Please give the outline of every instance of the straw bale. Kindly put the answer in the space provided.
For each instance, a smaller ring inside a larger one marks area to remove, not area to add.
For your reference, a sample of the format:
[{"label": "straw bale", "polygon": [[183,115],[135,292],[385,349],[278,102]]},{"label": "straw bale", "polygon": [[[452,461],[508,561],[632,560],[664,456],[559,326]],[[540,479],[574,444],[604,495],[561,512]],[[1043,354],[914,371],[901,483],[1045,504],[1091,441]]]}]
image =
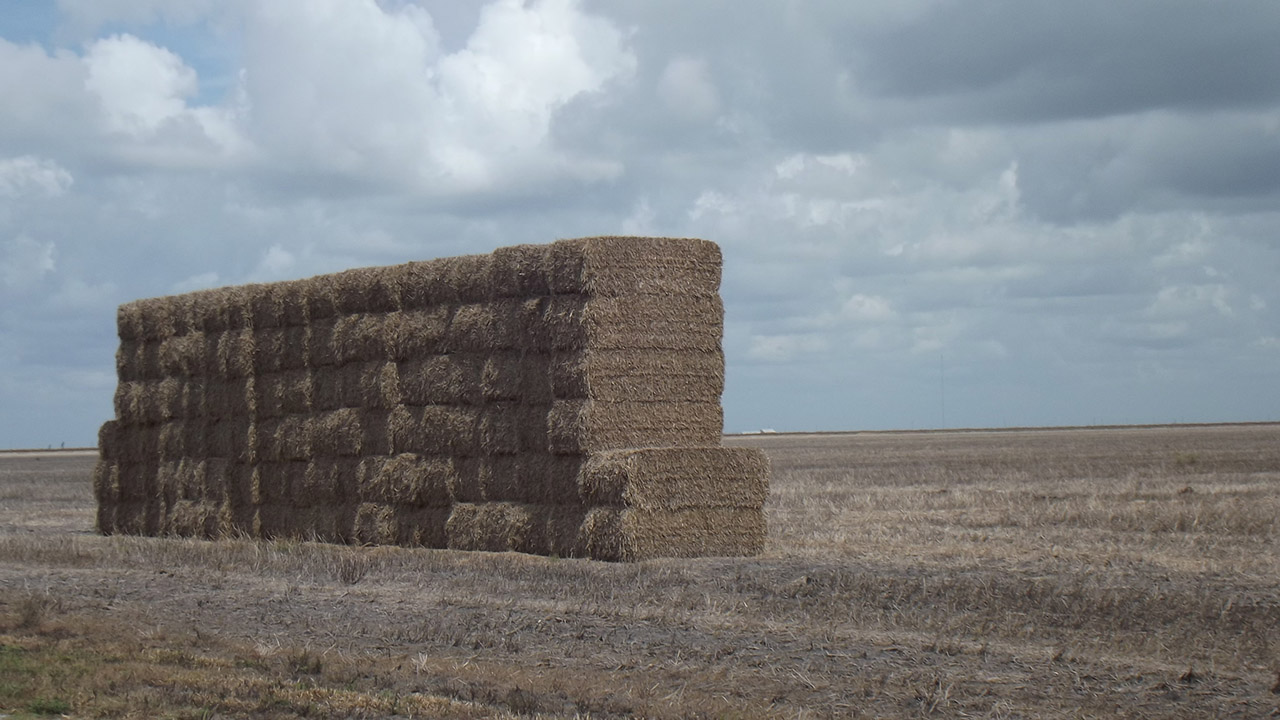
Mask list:
[{"label": "straw bale", "polygon": [[754,556],[763,551],[766,534],[765,515],[759,510],[735,508],[705,508],[673,511],[651,511],[628,509],[618,511],[620,517],[619,528],[622,544],[620,560],[635,561],[661,557]]},{"label": "straw bale", "polygon": [[256,412],[258,418],[271,418],[291,414],[307,413],[313,409],[314,387],[312,373],[306,370],[290,370],[274,374],[255,378]]},{"label": "straw bale", "polygon": [[526,369],[523,354],[518,352],[503,352],[490,355],[486,358],[482,367],[480,382],[480,395],[485,402],[522,400],[526,389]]},{"label": "straw bale", "polygon": [[184,537],[199,537],[210,539],[218,536],[220,505],[191,500],[178,500],[166,513],[167,526],[164,533]]},{"label": "straw bale", "polygon": [[323,277],[329,283],[338,312],[343,314],[362,313],[382,313],[400,309],[400,296],[397,279],[398,274],[393,268],[379,267],[370,267],[349,270]]},{"label": "straw bale", "polygon": [[220,458],[210,458],[203,461],[203,485],[199,490],[199,497],[205,501],[217,504],[229,503],[236,499],[232,491],[232,480],[234,465],[231,461]]},{"label": "straw bale", "polygon": [[442,293],[441,288],[445,281],[442,274],[444,263],[440,260],[410,262],[391,267],[391,281],[395,284],[400,300],[400,308],[405,311],[430,309],[436,306],[452,302],[453,293]]},{"label": "straw bale", "polygon": [[465,354],[447,354],[404,361],[398,364],[399,385],[402,403],[412,406],[449,405],[469,405],[481,402],[480,383],[483,361],[480,356]]},{"label": "straw bale", "polygon": [[155,476],[151,488],[151,492],[146,499],[148,503],[158,503],[165,507],[170,507],[177,500],[180,481],[179,472],[179,462],[174,460],[162,460],[156,466]]},{"label": "straw bale", "polygon": [[395,448],[394,433],[399,428],[400,416],[398,416],[394,425],[391,417],[392,411],[378,409],[364,410],[361,419],[361,427],[362,431],[361,448],[364,455],[384,456],[393,453]]},{"label": "straw bale", "polygon": [[444,258],[431,263],[438,279],[433,289],[436,303],[443,304],[476,303],[488,301],[493,297],[492,278],[493,255],[489,254],[479,254]]},{"label": "straw bale", "polygon": [[113,405],[116,418],[127,424],[135,424],[144,422],[142,406],[142,398],[144,391],[144,381],[119,381],[116,387],[113,398]]},{"label": "straw bale", "polygon": [[144,342],[129,340],[124,340],[119,343],[115,357],[118,381],[135,381],[147,379],[151,369],[147,364],[146,349],[149,344]]},{"label": "straw bale", "polygon": [[495,295],[499,297],[523,297],[531,295],[546,295],[550,293],[548,270],[550,245],[543,245],[526,244],[499,248],[492,253],[492,286]]},{"label": "straw bale", "polygon": [[768,494],[769,462],[762,451],[744,447],[658,447],[596,452],[584,463],[579,479],[581,496],[588,505],[624,506],[644,510],[680,510],[692,507],[741,507],[745,509],[761,509]]},{"label": "straw bale", "polygon": [[100,426],[98,433],[98,440],[97,444],[100,459],[106,461],[117,461],[122,459],[124,454],[123,443],[125,439],[123,435],[123,426],[119,420],[108,420]]},{"label": "straw bale", "polygon": [[320,320],[327,320],[336,317],[339,313],[334,293],[334,285],[330,276],[317,276],[297,281],[301,297],[304,304],[304,311],[308,324],[313,324]]},{"label": "straw bale", "polygon": [[116,531],[116,525],[117,505],[113,504],[100,503],[96,508],[95,523],[95,527],[98,533],[104,535],[113,535]]},{"label": "straw bale", "polygon": [[307,424],[310,443],[317,457],[346,457],[362,455],[363,429],[361,423],[361,412],[353,407],[312,414]]},{"label": "straw bale", "polygon": [[481,302],[457,305],[451,317],[442,342],[443,351],[457,353],[487,353],[502,350],[518,350],[523,344],[524,331],[521,315],[518,311],[523,304],[513,300]]},{"label": "straw bale", "polygon": [[120,462],[103,459],[96,462],[93,474],[93,488],[94,496],[99,505],[109,504],[119,502],[121,495]]},{"label": "straw bale", "polygon": [[269,540],[296,537],[295,528],[295,518],[297,510],[291,506],[277,503],[258,505],[255,509],[252,536]]},{"label": "straw bale", "polygon": [[252,502],[257,505],[272,504],[293,504],[294,498],[306,488],[308,461],[286,461],[284,462],[259,462],[253,466],[253,475]]},{"label": "straw bale", "polygon": [[334,333],[337,321],[334,317],[313,319],[308,325],[305,346],[306,364],[312,368],[321,368],[336,366],[338,362],[334,347]]},{"label": "straw bale", "polygon": [[217,288],[191,293],[191,304],[192,326],[193,330],[204,334],[219,333],[230,329],[230,297],[232,293],[231,288]]},{"label": "straw bale", "polygon": [[283,283],[253,284],[245,287],[245,296],[251,321],[250,327],[257,331],[282,328],[287,324],[284,319],[284,300]]},{"label": "straw bale", "polygon": [[426,357],[434,354],[441,349],[441,343],[448,326],[450,311],[448,306],[435,306],[426,308],[400,311],[388,313],[384,316],[382,329],[387,355],[391,359],[398,361]]},{"label": "straw bale", "polygon": [[310,335],[309,327],[304,326],[290,326],[282,329],[283,337],[283,347],[279,356],[279,366],[281,370],[299,370],[308,368],[308,342]]},{"label": "straw bale", "polygon": [[397,543],[405,546],[443,549],[448,547],[447,521],[451,512],[451,507],[407,508],[400,507],[395,511],[398,525]]},{"label": "straw bale", "polygon": [[401,394],[398,368],[396,362],[370,361],[344,366],[337,374],[341,376],[340,384],[342,405],[350,407],[389,409],[401,404]]},{"label": "straw bale", "polygon": [[145,524],[146,504],[139,502],[129,502],[111,506],[109,513],[110,529],[106,529],[101,525],[104,519],[101,507],[98,518],[100,531],[104,534],[122,534],[139,535],[145,533]]},{"label": "straw bale", "polygon": [[159,458],[159,425],[148,425],[130,424],[121,422],[116,427],[118,443],[117,449],[120,462],[133,463],[156,462]]},{"label": "straw bale", "polygon": [[142,324],[142,305],[137,301],[118,306],[116,315],[117,321],[117,335],[123,342],[140,342],[145,341]]},{"label": "straw bale", "polygon": [[316,506],[294,511],[291,536],[304,540],[337,543],[350,542],[355,514],[353,510],[345,507],[333,507]]},{"label": "straw bale", "polygon": [[549,370],[550,384],[554,397],[562,399],[592,399],[608,401],[669,402],[718,402],[724,386],[724,355],[719,351],[587,350],[589,351],[559,354]]},{"label": "straw bale", "polygon": [[254,503],[254,496],[256,484],[255,468],[252,464],[231,462],[228,466],[228,503],[232,506],[237,524],[248,532],[252,525],[252,518],[238,512],[239,508],[251,507]]},{"label": "straw bale", "polygon": [[266,462],[299,461],[309,460],[313,455],[312,439],[308,430],[310,415],[286,415],[278,417],[257,419],[254,424],[255,430],[253,450],[257,459]]},{"label": "straw bale", "polygon": [[301,507],[343,505],[357,500],[361,474],[361,460],[356,458],[324,458],[311,460],[308,464],[301,488],[294,488],[299,492],[294,496],[295,504]]},{"label": "straw bale", "polygon": [[364,545],[389,545],[396,544],[400,528],[395,508],[389,504],[366,502],[358,506],[355,518],[353,539],[356,543]]},{"label": "straw bale", "polygon": [[548,441],[551,452],[557,454],[583,454],[605,450],[640,447],[719,446],[723,421],[720,403],[666,403],[606,402],[591,400],[564,400],[554,402],[548,415]]},{"label": "straw bale", "polygon": [[170,460],[176,460],[195,453],[188,453],[187,442],[188,430],[185,421],[173,421],[159,424],[159,455],[161,459]]},{"label": "straw bale", "polygon": [[226,331],[236,331],[251,330],[253,326],[253,319],[251,309],[251,299],[253,292],[253,286],[246,285],[227,288],[227,292],[223,297],[226,306],[227,326]]},{"label": "straw bale", "polygon": [[257,375],[263,375],[282,371],[284,367],[283,358],[287,347],[284,329],[280,328],[255,329],[252,362],[252,372]]},{"label": "straw bale", "polygon": [[556,351],[597,350],[674,350],[719,352],[723,328],[723,305],[718,296],[678,296],[654,295],[611,297],[593,297],[581,295],[553,296],[546,304],[544,312],[527,334],[538,350],[549,348]]},{"label": "straw bale", "polygon": [[432,405],[420,407],[407,407],[397,422],[402,424],[393,434],[396,445],[392,450],[396,453],[412,453],[469,456],[477,454],[476,433],[480,412],[476,407]]},{"label": "straw bale", "polygon": [[450,458],[452,465],[452,473],[447,477],[449,499],[454,503],[461,502],[483,502],[482,488],[480,474],[481,459],[474,457],[455,457]]},{"label": "straw bale", "polygon": [[529,506],[516,503],[499,502],[454,504],[446,524],[448,548],[460,550],[514,551],[524,552],[531,548],[535,524],[534,513]]},{"label": "straw bale", "polygon": [[580,505],[583,499],[579,496],[577,474],[582,460],[576,457],[539,454],[480,457],[478,461],[478,498],[469,499],[487,501],[508,501],[542,505]]},{"label": "straw bale", "polygon": [[512,402],[496,402],[485,405],[479,414],[479,421],[476,431],[478,452],[483,455],[514,455],[522,452],[522,405]]},{"label": "straw bale", "polygon": [[139,337],[130,339],[141,339],[151,341],[161,341],[174,335],[176,330],[176,319],[179,309],[171,297],[159,297],[140,300],[130,304],[136,308]]},{"label": "straw bale", "polygon": [[450,488],[457,485],[457,480],[460,476],[459,466],[466,462],[447,456],[431,456],[406,453],[396,456],[392,461],[397,465],[396,472],[403,475],[404,494],[397,497],[397,501],[404,505],[420,508],[448,508],[452,502]]},{"label": "straw bale", "polygon": [[227,330],[219,335],[216,361],[210,371],[213,375],[233,379],[251,376],[254,370],[255,340],[253,331],[248,329]]},{"label": "straw bale", "polygon": [[671,238],[599,237],[557,241],[550,246],[548,268],[550,291],[559,294],[625,295],[631,294],[700,295],[717,295],[720,281],[722,259],[718,245],[704,240]]},{"label": "straw bale", "polygon": [[350,363],[385,360],[389,356],[384,327],[385,315],[370,313],[356,313],[340,316],[334,323],[332,336],[333,352],[336,364],[343,365]]},{"label": "straw bale", "polygon": [[248,417],[251,411],[257,411],[257,378],[241,378],[232,380],[214,381],[207,383],[204,395],[205,414],[212,419],[226,419]]},{"label": "straw bale", "polygon": [[344,386],[348,373],[343,368],[331,367],[313,369],[310,374],[312,387],[312,408],[316,411],[330,411],[343,408],[346,394]]},{"label": "straw bale", "polygon": [[309,321],[307,294],[307,287],[305,283],[298,281],[277,283],[277,292],[279,297],[281,313],[281,325],[287,328],[299,328],[305,326]]}]

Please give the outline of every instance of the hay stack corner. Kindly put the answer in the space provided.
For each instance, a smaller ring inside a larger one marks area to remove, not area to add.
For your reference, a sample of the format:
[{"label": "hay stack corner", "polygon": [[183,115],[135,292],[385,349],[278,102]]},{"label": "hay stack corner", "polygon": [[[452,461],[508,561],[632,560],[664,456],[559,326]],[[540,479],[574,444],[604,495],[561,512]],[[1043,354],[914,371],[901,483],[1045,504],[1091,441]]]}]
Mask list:
[{"label": "hay stack corner", "polygon": [[764,549],[768,462],[759,450],[721,447],[724,371],[720,249],[708,240],[672,238],[595,237],[501,248],[492,253],[354,270],[296,281],[226,288],[136,301],[119,307],[115,416],[101,428],[94,482],[100,532],[214,538],[230,535],[531,553],[621,561],[676,557],[755,555]]}]

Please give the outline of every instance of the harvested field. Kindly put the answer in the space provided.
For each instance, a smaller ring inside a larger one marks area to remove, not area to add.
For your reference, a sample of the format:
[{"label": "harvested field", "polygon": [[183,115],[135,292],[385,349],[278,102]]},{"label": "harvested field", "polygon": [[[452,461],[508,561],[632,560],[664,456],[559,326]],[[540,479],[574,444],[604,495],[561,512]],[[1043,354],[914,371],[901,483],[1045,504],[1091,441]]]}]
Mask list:
[{"label": "harvested field", "polygon": [[[1267,718],[1280,712],[1280,424],[1187,427],[726,437],[725,447],[762,447],[772,463],[764,553],[754,558],[661,559],[625,565],[514,554],[236,539],[215,541],[94,534],[93,455],[0,454],[0,712],[52,706],[84,717],[504,717],[672,717]],[[370,499],[350,498],[357,529],[375,536],[403,532],[413,524]],[[664,472],[661,456],[601,469],[596,492],[608,493],[616,473]],[[435,489],[423,487],[418,514],[436,513]],[[321,484],[324,468],[307,466],[301,480]],[[457,469],[440,467],[442,484]]]}]

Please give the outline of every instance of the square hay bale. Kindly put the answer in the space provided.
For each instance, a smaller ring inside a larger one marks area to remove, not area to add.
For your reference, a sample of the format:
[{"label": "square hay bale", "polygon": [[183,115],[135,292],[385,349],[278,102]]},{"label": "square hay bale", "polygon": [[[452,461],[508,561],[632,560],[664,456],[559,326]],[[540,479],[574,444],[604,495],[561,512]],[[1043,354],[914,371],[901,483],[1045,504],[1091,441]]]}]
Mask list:
[{"label": "square hay bale", "polygon": [[284,369],[284,355],[286,351],[285,329],[280,328],[255,329],[253,350],[252,371],[254,375],[263,375],[279,372]]},{"label": "square hay bale", "polygon": [[480,356],[467,354],[448,354],[403,361],[397,365],[401,400],[406,406],[454,405],[473,405],[481,402],[480,383],[483,361]]},{"label": "square hay bale", "polygon": [[113,399],[114,415],[123,423],[132,425],[146,422],[142,405],[145,385],[145,381],[122,381],[117,384]]},{"label": "square hay bale", "polygon": [[292,506],[294,499],[306,486],[307,461],[287,461],[285,462],[261,462],[253,465],[253,481],[252,500],[255,505],[285,505]]},{"label": "square hay bale", "polygon": [[398,277],[399,273],[392,268],[382,267],[370,267],[349,270],[323,277],[330,286],[336,308],[340,314],[367,313],[383,313],[400,309],[401,305]]},{"label": "square hay bale", "polygon": [[398,428],[392,417],[392,411],[380,409],[363,410],[361,418],[361,427],[362,433],[361,444],[362,454],[369,456],[384,456],[392,454],[395,448],[394,433]]},{"label": "square hay bale", "polygon": [[142,306],[138,301],[120,305],[117,309],[116,317],[117,321],[117,334],[120,340],[127,342],[144,342],[146,338],[143,331]]},{"label": "square hay bale", "polygon": [[540,505],[572,505],[581,504],[582,500],[578,492],[577,469],[582,461],[574,457],[539,454],[482,457],[478,459],[478,471],[479,501],[506,501]]},{"label": "square hay bale", "polygon": [[717,295],[689,297],[658,295],[612,297],[594,297],[579,295],[566,295],[552,297],[545,305],[543,314],[526,334],[537,349],[549,348],[558,352],[588,350],[671,350],[719,352],[723,330],[723,304]]},{"label": "square hay bale", "polygon": [[597,237],[558,241],[550,246],[548,268],[549,290],[557,294],[624,295],[633,294],[690,295],[715,295],[720,285],[722,258],[716,243],[695,239],[623,237]]},{"label": "square hay bale", "polygon": [[496,297],[517,297],[521,298],[532,295],[550,295],[549,272],[550,246],[527,244],[496,249],[492,254],[492,287]]},{"label": "square hay bale", "polygon": [[357,508],[352,536],[354,542],[363,545],[395,545],[400,536],[400,527],[395,508],[389,504],[365,502],[360,504]]},{"label": "square hay bale", "polygon": [[448,327],[451,312],[449,306],[435,306],[389,313],[384,316],[382,330],[388,358],[399,361],[426,358],[442,350],[442,342]]},{"label": "square hay bale", "polygon": [[253,454],[260,462],[306,461],[313,457],[312,439],[308,430],[310,415],[285,415],[277,417],[255,420],[255,430]]},{"label": "square hay bale", "polygon": [[176,333],[177,323],[176,316],[179,312],[179,308],[172,298],[167,296],[140,300],[130,304],[137,314],[137,329],[140,337],[128,339],[139,339],[158,342],[172,336]]},{"label": "square hay bale", "polygon": [[210,539],[219,537],[221,506],[214,504],[192,500],[178,500],[165,514],[166,526],[163,534],[185,537],[196,537]]},{"label": "square hay bale", "polygon": [[312,373],[306,370],[290,370],[279,373],[255,378],[256,408],[257,416],[261,418],[277,417],[290,414],[303,414],[311,412],[314,406],[314,386]]},{"label": "square hay bale", "polygon": [[145,380],[151,368],[145,368],[145,357],[143,351],[147,344],[139,341],[123,340],[118,346],[115,357],[117,376],[119,382]]},{"label": "square hay bale", "polygon": [[231,380],[211,381],[207,384],[204,396],[206,417],[215,420],[237,418],[246,418],[257,412],[257,380],[253,378],[241,378]]},{"label": "square hay bale", "polygon": [[108,420],[99,428],[97,445],[100,459],[104,461],[118,461],[123,459],[125,453],[123,445],[125,438],[123,434],[124,427],[118,420]]},{"label": "square hay bale", "polygon": [[232,490],[234,465],[232,461],[220,458],[210,458],[203,461],[203,485],[199,490],[199,498],[205,501],[221,505],[226,504],[239,499],[234,497]]},{"label": "square hay bale", "polygon": [[310,443],[316,457],[355,457],[363,454],[362,446],[364,435],[361,423],[361,411],[353,408],[343,408],[337,410],[316,413],[310,416],[307,424]]},{"label": "square hay bale", "polygon": [[102,459],[95,464],[92,478],[94,498],[100,506],[114,504],[120,501],[122,496],[120,473],[120,462]]},{"label": "square hay bale", "polygon": [[309,321],[307,290],[306,283],[299,281],[290,281],[276,284],[280,307],[281,326],[288,328],[300,328],[305,326]]},{"label": "square hay bale", "polygon": [[769,462],[763,451],[752,448],[698,447],[694,448],[657,448],[617,450],[594,453],[586,460],[579,477],[580,493],[588,505],[630,507],[644,510],[661,511],[717,507],[721,508],[762,509],[768,493]]},{"label": "square hay bale", "polygon": [[255,341],[254,331],[247,329],[227,330],[218,336],[217,356],[213,370],[213,374],[221,377],[235,379],[249,377],[254,373]]},{"label": "square hay bale", "polygon": [[400,309],[406,311],[423,310],[454,302],[455,293],[445,292],[443,272],[446,264],[442,259],[410,262],[390,267],[390,281],[394,283],[400,299]]},{"label": "square hay bale", "polygon": [[246,534],[252,527],[252,518],[238,511],[254,505],[254,497],[257,481],[255,475],[255,466],[247,463],[232,462],[228,466],[228,503],[233,509],[234,519],[240,527],[245,528]]},{"label": "square hay bale", "polygon": [[509,402],[493,402],[483,406],[479,413],[479,420],[476,430],[476,440],[479,455],[516,455],[522,451],[522,407],[519,403]]},{"label": "square hay bale", "polygon": [[234,292],[232,288],[217,288],[191,293],[191,309],[193,330],[206,334],[217,334],[232,328],[231,317],[231,298]]},{"label": "square hay bale", "polygon": [[[178,460],[190,455],[199,454],[194,452],[188,452],[187,440],[188,430],[186,422],[181,420],[163,423],[159,425],[159,457],[164,460]],[[199,448],[191,448],[195,450]]]},{"label": "square hay bale", "polygon": [[314,368],[310,373],[312,392],[312,407],[314,411],[332,411],[346,407],[345,400],[348,395],[345,386],[349,372],[342,368],[332,367]]},{"label": "square hay bale", "polygon": [[484,402],[504,401],[517,401],[523,399],[526,389],[526,371],[523,353],[507,351],[491,354],[484,361],[481,372],[480,383],[480,394]]},{"label": "square hay bale", "polygon": [[373,313],[355,313],[338,317],[333,327],[332,340],[334,357],[337,365],[345,365],[351,363],[386,360],[389,355],[384,329],[385,315]]},{"label": "square hay bale", "polygon": [[119,456],[118,461],[125,463],[136,463],[157,462],[159,458],[159,425],[147,425],[129,424],[121,422],[115,427],[118,439],[117,452]]},{"label": "square hay bale", "polygon": [[[593,527],[589,545],[593,548],[592,557],[605,560],[637,561],[663,557],[737,557],[758,555],[763,551],[766,535],[765,517],[761,511],[737,508],[702,508],[670,511],[651,511],[635,509],[596,509],[592,513],[617,513],[616,520],[598,523]],[[596,550],[611,552],[616,547],[617,557],[598,556]]]},{"label": "square hay bale", "polygon": [[331,367],[338,365],[338,357],[335,350],[334,337],[337,320],[332,317],[312,319],[307,328],[306,347],[305,352],[307,366],[315,369]]},{"label": "square hay bale", "polygon": [[371,361],[346,365],[337,373],[341,375],[340,381],[342,406],[388,410],[400,404],[402,397],[399,379],[399,370],[396,363],[385,361]]},{"label": "square hay bale", "polygon": [[230,416],[207,423],[208,434],[206,448],[208,457],[223,459],[235,463],[248,463],[251,443],[257,439],[251,432],[252,426],[246,416]]},{"label": "square hay bale", "polygon": [[248,313],[251,320],[249,326],[256,331],[260,332],[264,330],[281,328],[286,325],[284,303],[283,283],[270,283],[244,286],[243,291]]},{"label": "square hay bale", "polygon": [[421,407],[406,407],[404,414],[396,414],[399,426],[393,432],[396,445],[392,450],[396,453],[410,453],[465,456],[477,455],[477,428],[480,411],[473,407],[433,405]]},{"label": "square hay bale", "polygon": [[95,520],[95,528],[98,533],[105,536],[115,534],[116,530],[116,526],[117,504],[99,503],[96,509]]},{"label": "square hay bale", "polygon": [[[100,531],[104,534],[116,534],[141,535],[146,533],[146,504],[141,502],[128,502],[113,506],[110,519],[111,527],[109,531],[100,527]],[[99,523],[104,519],[101,512],[99,516]]]},{"label": "square hay bale", "polygon": [[557,399],[591,399],[607,401],[668,402],[719,402],[724,386],[724,357],[721,351],[642,350],[590,350],[557,355],[549,371],[551,390]]},{"label": "square hay bale", "polygon": [[303,479],[303,486],[295,497],[295,502],[299,507],[348,505],[358,500],[361,474],[361,460],[356,458],[325,458],[310,461]]},{"label": "square hay bale", "polygon": [[548,442],[552,454],[579,455],[606,450],[639,447],[719,446],[723,420],[720,403],[669,403],[605,402],[593,400],[564,400],[554,402],[548,416]]},{"label": "square hay bale", "polygon": [[535,527],[534,513],[529,506],[516,503],[498,502],[454,504],[446,524],[448,548],[460,550],[511,551],[525,552],[533,546],[533,534]]},{"label": "square hay bale", "polygon": [[504,350],[519,350],[523,344],[524,329],[521,316],[517,311],[522,305],[514,300],[503,302],[490,301],[456,305],[450,318],[442,343],[443,351],[453,353],[477,353],[484,354]]},{"label": "square hay bale", "polygon": [[494,297],[492,285],[492,272],[493,256],[489,254],[478,254],[445,258],[431,262],[439,280],[435,287],[437,297],[435,302],[441,304],[461,304],[486,302]]},{"label": "square hay bale", "polygon": [[396,515],[398,527],[397,542],[404,546],[443,549],[448,547],[447,521],[451,512],[451,507],[403,508],[396,508]]},{"label": "square hay bale", "polygon": [[282,329],[283,339],[283,345],[279,357],[279,367],[281,371],[302,370],[308,368],[308,342],[311,335],[307,326],[291,326]]},{"label": "square hay bale", "polygon": [[305,309],[304,311],[309,325],[321,320],[328,320],[336,317],[339,313],[334,291],[334,285],[330,276],[317,276],[296,281]]}]

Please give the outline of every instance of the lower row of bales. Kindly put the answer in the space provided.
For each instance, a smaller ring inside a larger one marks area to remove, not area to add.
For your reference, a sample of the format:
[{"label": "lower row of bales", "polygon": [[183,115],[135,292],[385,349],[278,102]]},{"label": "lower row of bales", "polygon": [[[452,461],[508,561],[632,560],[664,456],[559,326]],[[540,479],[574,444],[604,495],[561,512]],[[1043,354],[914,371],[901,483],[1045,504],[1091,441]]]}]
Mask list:
[{"label": "lower row of bales", "polygon": [[[333,542],[519,552],[610,560],[635,560],[659,556],[738,555],[759,553],[766,531],[761,510],[766,492],[767,467],[760,452],[737,448],[659,448],[603,452],[544,471],[543,482],[560,481],[559,492],[541,497],[511,486],[520,465],[475,471],[475,486],[464,486],[465,473],[452,460],[414,456],[256,466],[187,461],[159,465],[101,462],[95,475],[99,529],[105,533],[217,537],[236,536],[311,539]],[[492,499],[491,491],[504,498],[526,494],[527,502]]]}]

